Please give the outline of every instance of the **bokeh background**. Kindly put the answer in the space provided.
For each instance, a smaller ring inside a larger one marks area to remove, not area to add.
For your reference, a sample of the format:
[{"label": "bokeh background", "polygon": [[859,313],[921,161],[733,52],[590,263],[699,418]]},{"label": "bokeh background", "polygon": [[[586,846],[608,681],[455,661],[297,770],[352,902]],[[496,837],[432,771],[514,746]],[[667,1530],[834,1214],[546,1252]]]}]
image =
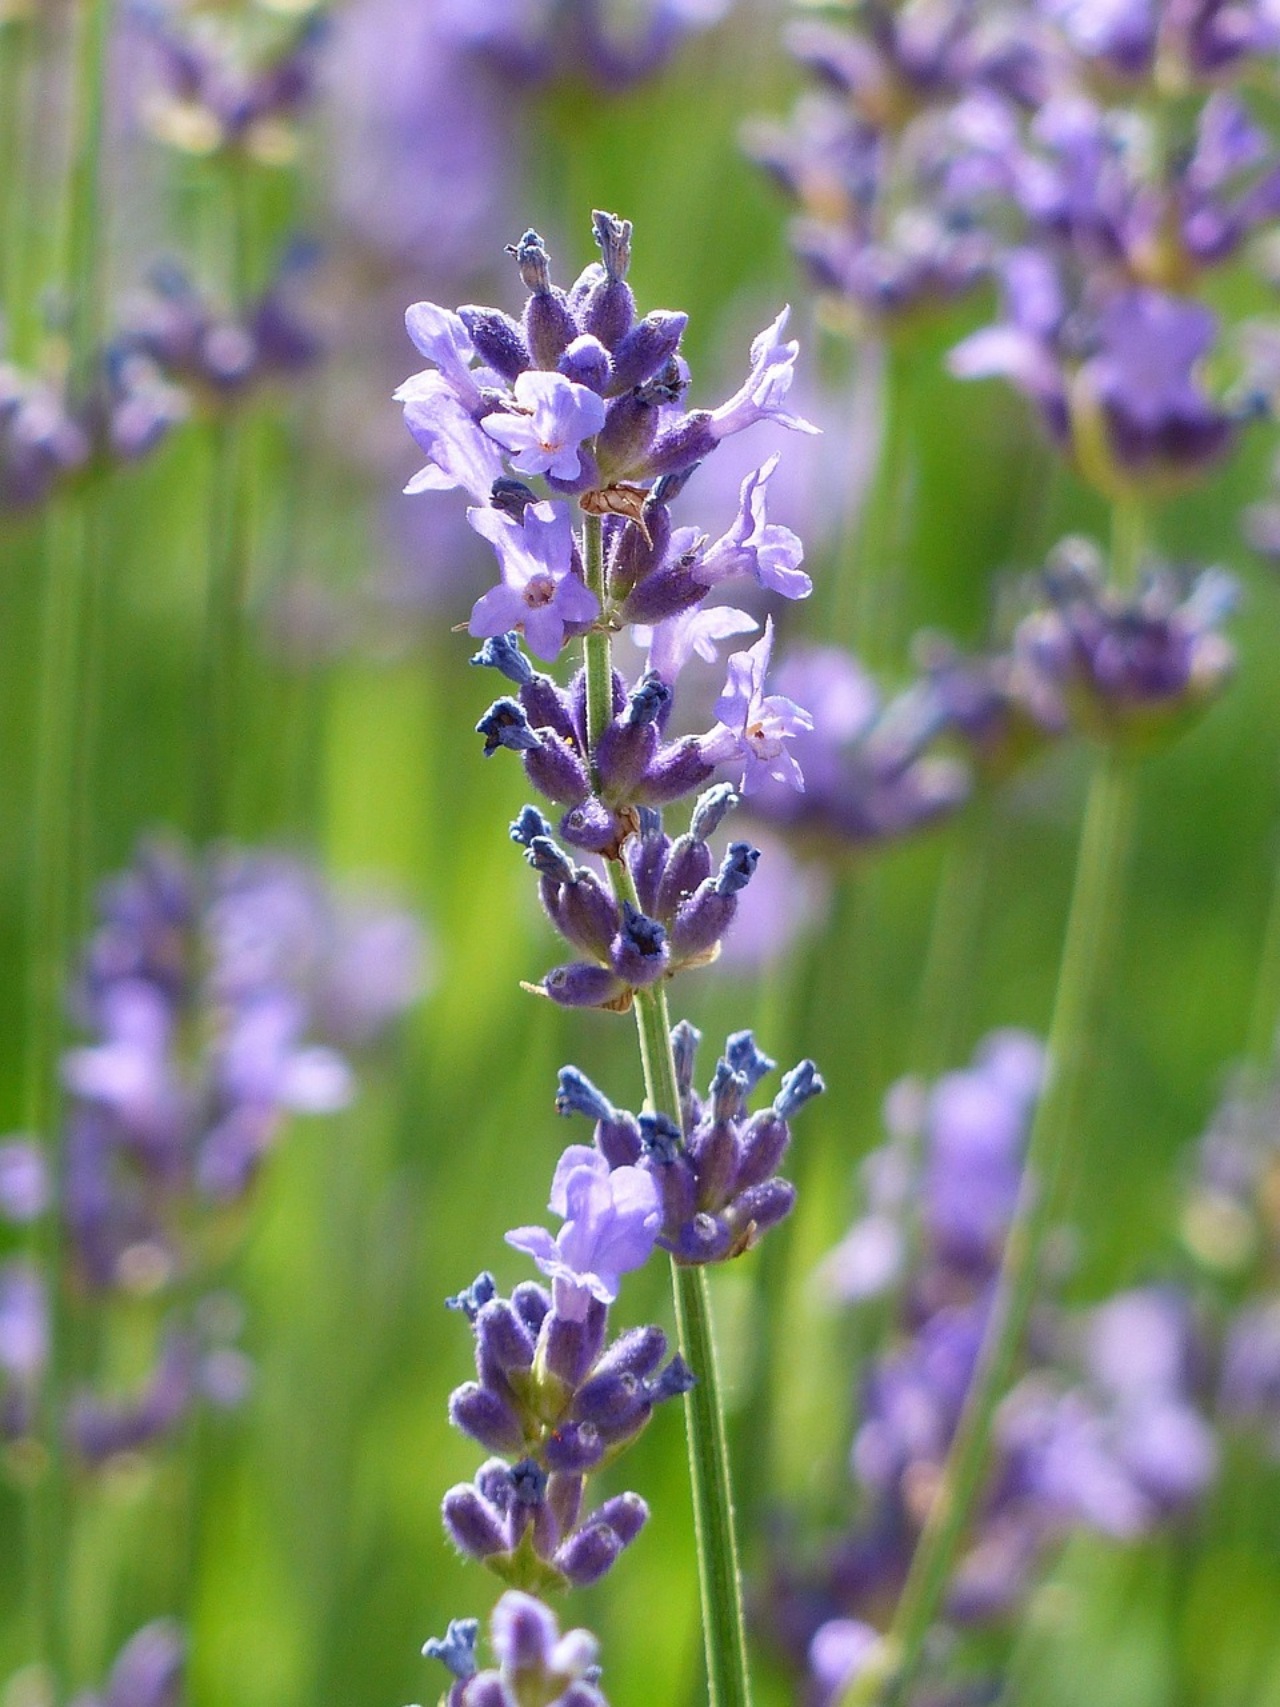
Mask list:
[{"label": "bokeh background", "polygon": [[[190,1700],[213,1707],[374,1706],[436,1697],[421,1641],[492,1600],[492,1584],[448,1548],[437,1515],[444,1487],[471,1474],[476,1449],[448,1428],[444,1405],[471,1359],[465,1327],[441,1302],[488,1266],[505,1287],[524,1275],[502,1232],[535,1217],[567,1130],[551,1107],[557,1067],[572,1059],[628,1107],[642,1095],[632,1028],[613,1015],[563,1013],[521,991],[554,948],[506,826],[527,795],[514,763],[482,763],[471,728],[490,697],[457,633],[488,570],[447,497],[398,495],[418,463],[389,393],[418,363],[400,324],[410,300],[490,301],[518,313],[522,293],[502,247],[534,224],[568,278],[591,258],[589,210],[603,206],[635,221],[633,283],[642,304],[685,308],[695,399],[716,400],[737,385],[750,336],[791,300],[806,392],[822,399],[827,437],[779,444],[795,473],[781,517],[805,537],[816,595],[785,615],[788,634],[828,635],[867,466],[866,348],[824,314],[787,249],[785,201],[743,150],[746,121],[786,113],[801,77],[779,45],[785,7],[742,0],[652,75],[621,91],[578,73],[523,78],[442,48],[430,0],[344,0],[314,45],[316,86],[273,151],[237,161],[155,118],[166,83],[137,16],[114,17],[98,231],[108,320],[161,257],[175,257],[224,306],[264,288],[292,246],[316,245],[299,289],[320,346],[315,361],[236,406],[249,603],[224,830],[240,844],[283,843],[414,908],[427,932],[426,993],[359,1066],[359,1096],[337,1116],[294,1119],[263,1172],[222,1282],[243,1299],[251,1394],[200,1431]],[[738,956],[680,985],[676,1007],[711,1039],[750,1024],[773,1056],[817,1059],[830,1092],[805,1115],[793,1159],[800,1207],[770,1247],[713,1276],[751,1565],[777,1509],[832,1525],[851,1499],[844,1466],[868,1324],[823,1302],[812,1273],[856,1210],[855,1164],[881,1136],[880,1102],[894,1078],[920,1064],[920,993],[939,881],[963,843],[976,892],[972,957],[946,1005],[944,1065],[961,1062],[992,1026],[1047,1026],[1090,753],[1064,742],[934,832],[809,872],[825,898],[763,965]],[[1066,1195],[1076,1257],[1067,1295],[1085,1301],[1185,1265],[1177,1226],[1189,1144],[1205,1126],[1248,1034],[1280,825],[1280,582],[1243,544],[1242,511],[1266,491],[1275,434],[1261,425],[1209,484],[1158,512],[1155,540],[1173,558],[1222,563],[1241,579],[1237,677],[1218,705],[1141,773],[1138,835]],[[197,830],[202,759],[200,679],[220,412],[197,406],[150,455],[0,518],[0,1131],[23,1128],[35,737],[43,589],[68,505],[90,509],[90,710],[77,741],[75,935],[88,929],[96,881],[127,864],[144,832]],[[1018,1704],[1266,1706],[1280,1697],[1280,1470],[1241,1447],[1205,1507],[1175,1533],[1128,1548],[1084,1535],[1068,1545],[1016,1636]],[[906,636],[925,626],[980,645],[1007,590],[1064,532],[1106,533],[1106,512],[1038,437],[1018,397],[948,376],[944,353],[992,311],[982,294],[919,327],[901,356],[906,471],[887,549],[900,566],[896,638],[878,661],[889,684],[909,675]],[[625,1468],[654,1510],[650,1529],[611,1578],[569,1609],[602,1636],[613,1707],[696,1700],[701,1661],[683,1434],[674,1408],[658,1416]],[[69,1582],[76,1682],[94,1682],[139,1623],[180,1607],[190,1451],[180,1444],[118,1461],[77,1487]],[[75,8],[42,3],[0,18],[6,64],[8,353],[32,364],[58,335],[58,228],[72,111]],[[0,1668],[19,1707],[26,1660],[23,1464],[0,1484]],[[624,1319],[666,1321],[670,1302],[659,1271],[625,1289]],[[241,4],[212,9],[218,25],[280,31],[296,21]],[[1268,306],[1255,281],[1228,278],[1222,301],[1251,313]],[[790,1700],[790,1685],[763,1657],[761,1702]]]}]

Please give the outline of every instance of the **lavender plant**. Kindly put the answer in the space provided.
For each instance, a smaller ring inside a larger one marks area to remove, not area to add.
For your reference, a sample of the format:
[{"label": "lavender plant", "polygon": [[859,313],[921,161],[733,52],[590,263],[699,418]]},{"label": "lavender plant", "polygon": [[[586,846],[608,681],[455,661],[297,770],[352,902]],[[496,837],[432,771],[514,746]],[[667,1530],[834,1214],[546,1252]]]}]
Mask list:
[{"label": "lavender plant", "polygon": [[[727,437],[763,421],[813,431],[786,407],[798,345],[785,339],[786,311],[754,341],[747,381],[718,409],[687,410],[688,369],[679,352],[686,316],[661,310],[638,317],[630,285],[631,224],[597,211],[592,227],[602,255],[566,292],[553,285],[547,249],[531,230],[510,250],[529,293],[520,322],[494,308],[415,305],[406,315],[410,337],[434,365],[399,388],[407,426],[430,460],[409,491],[463,487],[475,501],[467,519],[497,553],[502,581],[474,604],[469,631],[484,642],[474,661],[511,683],[476,725],[487,756],[503,748],[520,754],[528,779],[559,813],[557,833],[538,807],[527,806],[510,830],[536,872],[546,914],[579,957],[549,971],[533,989],[563,1006],[635,1010],[648,1106],[638,1118],[620,1112],[574,1068],[562,1073],[559,1106],[597,1120],[595,1145],[565,1151],[550,1192],[561,1232],[525,1227],[508,1236],[554,1283],[495,1299],[487,1275],[457,1301],[475,1323],[479,1382],[454,1393],[454,1422],[517,1462],[492,1461],[445,1500],[445,1524],[457,1545],[524,1590],[595,1579],[640,1530],[646,1508],[623,1495],[582,1519],[582,1481],[645,1424],[655,1401],[685,1390],[709,1684],[713,1703],[749,1700],[734,1517],[704,1266],[739,1256],[791,1208],[791,1190],[775,1178],[794,1112],[823,1086],[809,1061],[787,1076],[770,1112],[747,1118],[745,1097],[771,1066],[746,1033],[730,1040],[704,1104],[692,1092],[694,1031],[668,1023],[665,984],[677,972],[713,959],[759,856],[748,842],[733,842],[718,863],[708,843],[738,799],[772,780],[802,790],[805,781],[790,747],[813,719],[789,698],[765,692],[773,630],[731,660],[713,726],[699,734],[670,735],[678,678],[692,655],[757,625],[745,612],[712,601],[717,588],[740,576],[791,599],[808,594],[800,540],[767,519],[768,462],[743,483],[737,517],[718,539],[673,524],[672,507],[697,467]],[[653,1328],[606,1346],[606,1317],[622,1274],[641,1265],[658,1243],[671,1253],[680,1356],[660,1371],[665,1339]],[[644,627],[648,662],[630,686],[612,668],[612,636],[627,624]],[[583,638],[583,666],[565,689],[527,659],[519,638],[540,661],[553,662],[573,637]],[[700,789],[686,833],[670,837],[661,810]]]}]

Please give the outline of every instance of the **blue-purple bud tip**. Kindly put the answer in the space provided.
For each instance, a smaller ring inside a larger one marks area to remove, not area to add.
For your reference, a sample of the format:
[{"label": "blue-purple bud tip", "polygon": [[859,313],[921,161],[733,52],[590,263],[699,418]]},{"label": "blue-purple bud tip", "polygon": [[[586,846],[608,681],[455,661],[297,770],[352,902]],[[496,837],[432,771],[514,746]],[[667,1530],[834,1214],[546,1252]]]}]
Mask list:
[{"label": "blue-purple bud tip", "polygon": [[547,1479],[546,1474],[534,1459],[524,1459],[512,1466],[510,1472],[510,1484],[513,1497],[517,1504],[529,1506],[539,1506],[545,1497]]},{"label": "blue-purple bud tip", "polygon": [[444,1638],[431,1638],[423,1645],[422,1652],[425,1657],[441,1661],[456,1679],[465,1681],[474,1675],[477,1669],[475,1654],[479,1630],[479,1621],[473,1618],[451,1620]]},{"label": "blue-purple bud tip", "polygon": [[472,665],[494,668],[517,686],[523,686],[532,680],[534,671],[519,647],[516,631],[512,631],[486,639],[481,648],[470,660]]},{"label": "blue-purple bud tip", "polygon": [[647,1395],[654,1404],[686,1394],[697,1385],[697,1376],[678,1352],[657,1377],[646,1385]]},{"label": "blue-purple bud tip", "polygon": [[574,882],[576,869],[565,853],[553,839],[545,835],[536,835],[530,840],[525,856],[529,864],[542,875],[562,884]]},{"label": "blue-purple bud tip", "polygon": [[740,797],[729,783],[720,783],[705,791],[696,802],[690,819],[690,833],[695,839],[705,841],[716,831],[726,815],[737,806]]},{"label": "blue-purple bud tip", "polygon": [[446,1308],[463,1312],[469,1321],[473,1322],[481,1309],[497,1295],[497,1284],[490,1271],[482,1271],[470,1285],[458,1294],[445,1298]]},{"label": "blue-purple bud tip", "polygon": [[555,1105],[557,1113],[563,1116],[579,1114],[596,1121],[612,1120],[616,1112],[608,1100],[580,1070],[570,1065],[560,1069]]},{"label": "blue-purple bud tip", "polygon": [[526,805],[518,817],[510,824],[510,839],[526,849],[530,847],[534,839],[539,837],[551,838],[551,825],[539,810],[531,805]]},{"label": "blue-purple bud tip", "polygon": [[525,751],[538,748],[541,743],[529,724],[526,714],[517,702],[509,698],[502,698],[495,702],[476,725],[476,731],[485,737],[484,756],[489,757],[501,747],[514,751]]},{"label": "blue-purple bud tip", "polygon": [[682,1148],[683,1141],[680,1129],[670,1117],[663,1113],[645,1113],[639,1114],[638,1121],[643,1149],[646,1155],[659,1164],[668,1165],[676,1160]]},{"label": "blue-purple bud tip", "polygon": [[514,257],[517,263],[522,281],[531,292],[540,293],[550,290],[549,263],[549,254],[539,234],[531,228],[524,233],[516,244],[506,246],[506,252]]},{"label": "blue-purple bud tip", "polygon": [[688,1021],[682,1020],[672,1029],[671,1038],[677,1083],[682,1094],[687,1094],[691,1090],[697,1051],[701,1042],[701,1033]]},{"label": "blue-purple bud tip", "polygon": [[629,696],[625,720],[631,727],[640,727],[656,721],[673,699],[672,689],[655,672],[649,671]]},{"label": "blue-purple bud tip", "polygon": [[825,1084],[812,1061],[805,1059],[783,1077],[782,1086],[773,1104],[775,1112],[784,1120],[790,1120],[806,1102],[825,1091]]},{"label": "blue-purple bud tip", "polygon": [[744,890],[755,873],[760,857],[760,851],[747,842],[736,842],[731,844],[722,863],[715,884],[716,892],[722,896],[733,896]]},{"label": "blue-purple bud tip", "polygon": [[752,1031],[746,1030],[730,1035],[726,1042],[725,1059],[733,1070],[744,1077],[748,1095],[763,1077],[775,1070],[777,1063],[758,1049]]},{"label": "blue-purple bud tip", "polygon": [[631,253],[632,222],[619,219],[614,215],[596,209],[592,216],[593,235],[602,252],[602,260],[609,279],[616,282],[625,278],[630,265]]},{"label": "blue-purple bud tip", "polygon": [[642,913],[629,902],[624,900],[622,934],[643,956],[654,956],[661,953],[667,939],[667,932],[662,924]]}]

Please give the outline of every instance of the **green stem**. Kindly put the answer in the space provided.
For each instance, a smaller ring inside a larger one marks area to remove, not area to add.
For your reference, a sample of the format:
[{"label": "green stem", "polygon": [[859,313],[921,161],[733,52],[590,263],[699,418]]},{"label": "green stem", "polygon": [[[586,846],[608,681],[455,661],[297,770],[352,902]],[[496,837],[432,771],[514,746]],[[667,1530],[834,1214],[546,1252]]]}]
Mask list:
[{"label": "green stem", "polygon": [[[1109,750],[1098,761],[1089,791],[1048,1046],[1048,1080],[1032,1125],[1019,1194],[974,1381],[886,1643],[887,1704],[902,1701],[919,1668],[926,1638],[942,1605],[956,1555],[981,1487],[996,1409],[1004,1393],[1036,1293],[1041,1253],[1054,1210],[1057,1182],[1070,1141],[1076,1135],[1097,999],[1105,977],[1130,835],[1134,804],[1134,772],[1129,757]],[[862,1690],[859,1679],[844,1693],[844,1707],[874,1699],[886,1680],[883,1673]]]},{"label": "green stem", "polygon": [[[751,1707],[744,1613],[727,1438],[708,1284],[703,1270],[671,1262],[675,1314],[680,1351],[698,1379],[684,1400],[710,1707]],[[665,986],[661,983],[635,992],[634,1007],[647,1102],[654,1112],[664,1113],[681,1126],[681,1109]],[[589,747],[592,754],[611,714],[611,641],[604,626],[585,637],[585,657]],[[584,560],[587,583],[603,602],[603,572],[600,519],[587,516],[584,527]],[[626,858],[608,860],[609,877],[617,899],[638,907],[638,894]]]},{"label": "green stem", "polygon": [[1280,867],[1278,865],[1265,927],[1245,1050],[1245,1062],[1250,1071],[1262,1076],[1273,1065],[1280,1042]]},{"label": "green stem", "polygon": [[[46,532],[37,700],[31,879],[26,1115],[29,1128],[44,1137],[54,1204],[62,1201],[63,1166],[58,1068],[64,1033],[65,992],[72,935],[78,923],[80,876],[77,848],[87,828],[80,799],[92,669],[86,655],[87,593],[92,555],[90,493],[70,492],[54,506]],[[39,1255],[48,1281],[50,1354],[38,1403],[37,1425],[46,1463],[29,1507],[30,1579],[38,1651],[46,1671],[50,1707],[59,1707],[69,1696],[71,1663],[68,1594],[71,1490],[62,1427],[72,1363],[60,1217],[45,1216],[39,1235]],[[100,191],[106,45],[111,11],[110,0],[82,0],[76,27],[70,166],[65,191],[59,280],[69,307],[68,385],[76,396],[91,377],[99,335],[102,260]]]},{"label": "green stem", "polygon": [[946,854],[935,898],[923,970],[910,1067],[927,1081],[951,1065],[958,1041],[959,1021],[966,1007],[962,995],[972,969],[986,886],[989,802],[981,797],[970,805],[953,830],[953,839]]},{"label": "green stem", "polygon": [[212,423],[209,442],[208,559],[202,690],[200,697],[201,720],[198,738],[201,760],[197,782],[196,839],[201,847],[226,831],[229,822],[234,762],[238,736],[243,617],[247,594],[248,556],[245,527],[241,432],[238,419],[223,415]]},{"label": "green stem", "polygon": [[909,412],[909,372],[904,358],[891,343],[869,341],[861,352],[879,421],[879,437],[874,463],[849,526],[833,582],[831,633],[837,643],[856,647],[864,662],[874,668],[891,659],[897,638],[900,587],[899,562],[911,444]]}]

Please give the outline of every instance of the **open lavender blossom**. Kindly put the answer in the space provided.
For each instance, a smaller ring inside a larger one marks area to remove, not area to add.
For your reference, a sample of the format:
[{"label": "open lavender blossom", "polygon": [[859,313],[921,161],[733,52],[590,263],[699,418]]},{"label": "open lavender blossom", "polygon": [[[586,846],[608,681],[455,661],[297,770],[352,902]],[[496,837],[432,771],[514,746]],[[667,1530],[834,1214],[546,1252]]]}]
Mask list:
[{"label": "open lavender blossom", "polygon": [[776,1065],[757,1050],[750,1031],[731,1035],[704,1099],[694,1091],[692,1081],[699,1033],[683,1021],[673,1031],[682,1105],[680,1126],[664,1115],[633,1115],[615,1108],[574,1068],[563,1069],[558,1107],[565,1113],[583,1113],[595,1119],[594,1154],[616,1173],[646,1172],[657,1189],[661,1205],[660,1244],[684,1265],[729,1261],[752,1248],[767,1231],[787,1216],[794,1203],[794,1188],[776,1175],[790,1142],[790,1120],[825,1087],[812,1062],[804,1061],[785,1076],[771,1107],[749,1115],[746,1102],[759,1081]]},{"label": "open lavender blossom", "polygon": [[534,1700],[542,1707],[609,1707],[599,1687],[598,1642],[584,1629],[572,1629],[562,1636],[555,1615],[538,1598],[518,1590],[508,1590],[494,1607],[490,1621],[490,1644],[498,1667],[478,1671],[475,1652],[478,1635],[477,1620],[453,1620],[444,1639],[433,1639],[424,1646],[423,1654],[446,1665],[456,1678],[443,1707],[519,1707]]}]

